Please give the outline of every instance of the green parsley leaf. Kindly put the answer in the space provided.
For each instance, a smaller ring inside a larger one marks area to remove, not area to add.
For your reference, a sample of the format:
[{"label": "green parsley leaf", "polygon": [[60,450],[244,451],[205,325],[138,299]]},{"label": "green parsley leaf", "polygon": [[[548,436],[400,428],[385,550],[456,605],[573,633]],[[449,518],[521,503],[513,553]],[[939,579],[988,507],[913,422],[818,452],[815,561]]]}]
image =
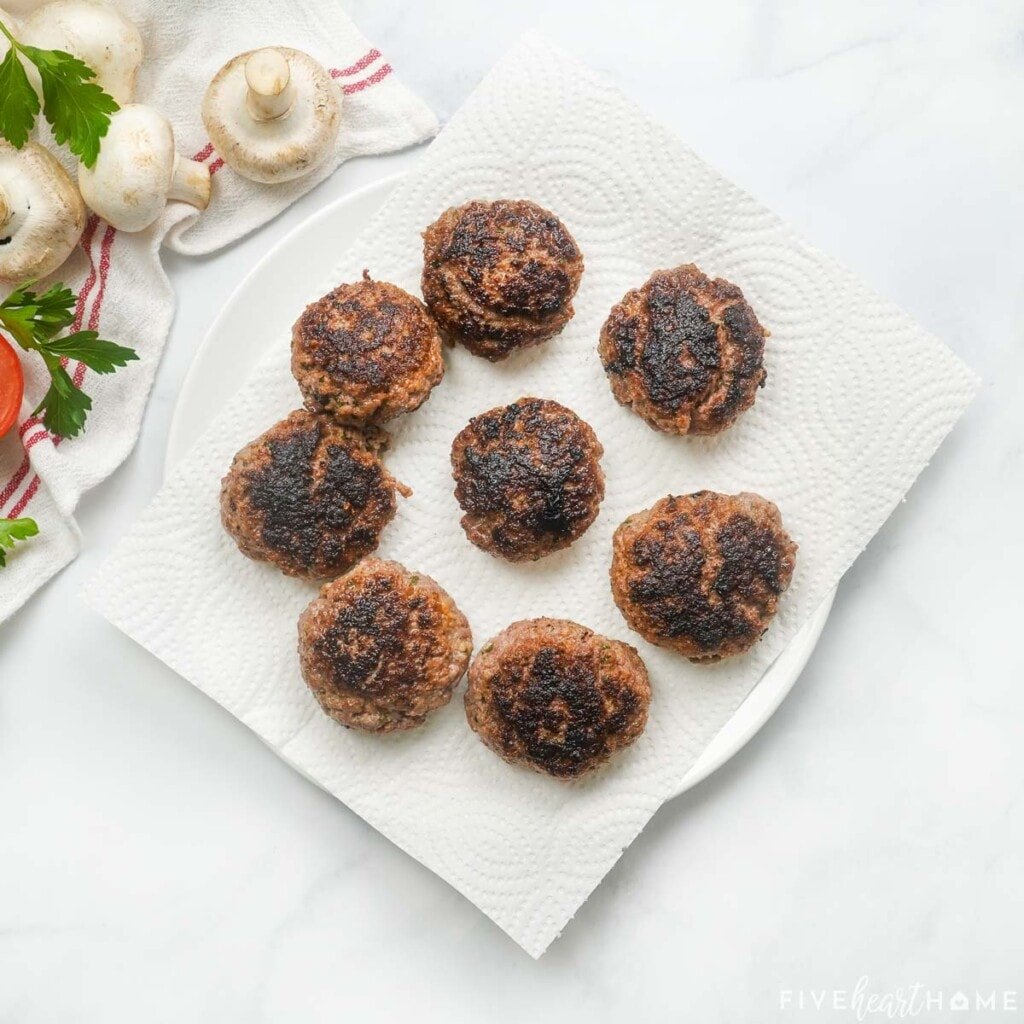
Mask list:
[{"label": "green parsley leaf", "polygon": [[31,314],[19,308],[5,309],[0,305],[0,322],[10,333],[22,348],[28,350],[34,347],[34,335]]},{"label": "green parsley leaf", "polygon": [[90,168],[96,163],[101,140],[109,129],[110,115],[119,109],[119,105],[94,81],[95,73],[82,61],[68,53],[58,50],[46,50],[20,43],[17,48],[39,69],[43,92],[43,112],[53,131],[57,144],[65,144]]},{"label": "green parsley leaf", "polygon": [[51,384],[35,412],[43,414],[44,424],[51,433],[64,437],[74,437],[83,429],[87,415],[92,406],[91,399],[75,383],[61,363],[75,359],[97,373],[108,374],[138,358],[134,350],[100,338],[95,331],[85,329],[60,338],[59,333],[74,321],[75,294],[59,282],[40,295],[24,284],[12,291],[0,305],[0,326],[4,327],[23,349],[40,354],[51,377]]},{"label": "green parsley leaf", "polygon": [[1,305],[5,308],[31,306],[43,313],[50,315],[59,315],[64,318],[64,323],[70,323],[73,317],[73,310],[77,298],[70,288],[58,282],[41,294],[31,291],[28,283],[19,286],[10,292]]},{"label": "green parsley leaf", "polygon": [[12,45],[0,65],[0,135],[7,139],[16,149],[21,149],[27,141],[40,107],[38,98],[18,57],[16,48]]},{"label": "green parsley leaf", "polygon": [[138,357],[134,350],[100,338],[96,331],[84,330],[66,336],[62,338],[44,342],[42,347],[45,351],[70,359],[78,360],[95,372],[103,374],[112,373],[119,367],[125,366],[127,362],[137,360]]},{"label": "green parsley leaf", "polygon": [[42,340],[51,338],[73,322],[76,297],[70,289],[58,282],[40,296],[24,285],[12,291],[0,305],[0,317],[10,330],[17,333],[19,325],[25,332],[30,341],[32,337]]},{"label": "green parsley leaf", "polygon": [[45,395],[34,411],[34,415],[43,414],[44,426],[53,433],[62,437],[73,437],[78,435],[84,426],[87,415],[92,406],[91,398],[76,386],[68,373],[60,364],[59,357],[42,354],[51,376],[51,384]]},{"label": "green parsley leaf", "polygon": [[19,519],[0,519],[0,567],[4,567],[6,563],[6,555],[4,549],[13,548],[15,542],[25,540],[39,533],[38,525],[32,518],[21,518]]}]

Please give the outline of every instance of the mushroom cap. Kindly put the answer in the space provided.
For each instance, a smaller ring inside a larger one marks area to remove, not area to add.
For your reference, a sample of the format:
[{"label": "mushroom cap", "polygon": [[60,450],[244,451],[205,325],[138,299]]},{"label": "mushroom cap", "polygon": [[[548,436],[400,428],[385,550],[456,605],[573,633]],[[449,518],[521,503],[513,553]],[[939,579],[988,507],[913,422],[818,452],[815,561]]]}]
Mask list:
[{"label": "mushroom cap", "polygon": [[71,255],[84,229],[86,214],[84,203],[72,180],[57,159],[40,144],[30,141],[20,151],[0,139],[0,234],[0,282],[17,283],[49,276]]},{"label": "mushroom cap", "polygon": [[[20,15],[25,15],[35,10],[43,4],[46,0],[4,0],[3,9],[11,14]],[[10,22],[5,19],[5,23],[11,28]]]},{"label": "mushroom cap", "polygon": [[249,87],[246,76],[246,64],[251,56],[262,51],[247,51],[231,59],[217,72],[205,94],[202,107],[203,121],[213,146],[228,165],[247,179],[269,184],[293,180],[311,171],[322,162],[333,149],[340,125],[341,92],[324,68],[305,52],[286,47],[272,47],[288,61],[294,99],[290,108],[280,116],[269,120],[257,121],[247,109],[246,99]]},{"label": "mushroom cap", "polygon": [[87,205],[117,229],[132,232],[142,230],[154,222],[165,206],[176,160],[173,131],[168,121],[151,107],[130,103],[113,114],[96,162],[91,169],[79,163],[78,178],[81,193]]},{"label": "mushroom cap", "polygon": [[131,103],[134,94],[135,78],[143,57],[143,41],[136,27],[111,6],[101,0],[53,0],[31,13],[22,22],[23,41],[40,48],[64,50],[79,58],[95,72],[97,83],[120,104]]}]

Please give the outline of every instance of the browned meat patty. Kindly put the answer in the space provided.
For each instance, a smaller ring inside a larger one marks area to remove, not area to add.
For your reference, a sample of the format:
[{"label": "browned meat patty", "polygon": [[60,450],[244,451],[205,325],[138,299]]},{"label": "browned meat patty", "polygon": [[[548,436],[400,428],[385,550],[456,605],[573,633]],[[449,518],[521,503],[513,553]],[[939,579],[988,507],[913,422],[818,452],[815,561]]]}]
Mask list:
[{"label": "browned meat patty", "polygon": [[640,289],[630,290],[612,310],[600,333],[599,353],[616,399],[633,410],[656,429],[675,434],[715,434],[730,426],[752,403],[766,376],[762,363],[766,333],[738,287],[721,278],[710,279],[691,263],[672,270],[657,270]]},{"label": "browned meat patty", "polygon": [[340,425],[329,418],[299,409],[239,451],[221,485],[221,513],[223,525],[245,556],[275,565],[287,575],[316,579],[332,578],[344,572],[377,547],[381,533],[396,511],[395,490],[410,493],[387,473],[376,453],[387,446],[387,435],[372,428],[363,433]]},{"label": "browned meat patty", "polygon": [[429,713],[448,703],[468,664],[472,648],[469,624],[446,591],[428,576],[410,571],[396,562],[368,558],[345,576],[327,583],[300,616],[298,627],[300,664],[303,678],[327,715],[346,726],[377,732],[405,730],[421,725]]},{"label": "browned meat patty", "polygon": [[445,211],[424,233],[424,266],[421,289],[427,306],[449,340],[461,342],[469,351],[493,361],[504,359],[514,351],[536,345],[558,333],[574,314],[572,302],[583,271],[583,258],[573,237],[554,214],[527,200],[500,200],[492,202],[474,201]]},{"label": "browned meat patty", "polygon": [[460,522],[470,541],[480,548],[511,561],[534,560],[572,544],[593,523],[604,495],[604,475],[599,463],[603,449],[592,428],[569,409],[552,400],[522,398],[508,406],[496,408],[473,418],[453,441],[451,460],[456,483],[455,496],[465,513]]},{"label": "browned meat patty", "polygon": [[776,612],[780,595],[788,588],[794,570],[797,547],[783,528],[780,513],[773,503],[753,493],[726,495],[706,490],[680,497],[667,496],[650,509],[627,518],[614,533],[611,578],[614,599],[631,627],[651,643],[677,651],[696,662],[716,661],[748,650],[765,632]]},{"label": "browned meat patty", "polygon": [[651,693],[647,670],[635,649],[570,621],[544,618],[514,622],[485,646],[471,664],[465,702],[468,722],[487,746],[506,761],[561,778],[574,778],[596,769],[618,751],[632,744],[645,728]]},{"label": "browned meat patty", "polygon": [[382,422],[420,407],[444,373],[441,338],[436,325],[420,301],[392,283],[372,281],[366,271],[362,281],[341,285],[306,308],[293,327],[291,365],[308,410],[330,413],[341,420]]}]

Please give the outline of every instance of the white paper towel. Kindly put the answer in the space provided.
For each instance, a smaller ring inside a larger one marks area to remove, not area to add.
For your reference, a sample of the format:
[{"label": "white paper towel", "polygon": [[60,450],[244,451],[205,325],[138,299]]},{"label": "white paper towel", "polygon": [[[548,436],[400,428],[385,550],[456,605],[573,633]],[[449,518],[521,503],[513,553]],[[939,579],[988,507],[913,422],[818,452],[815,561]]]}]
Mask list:
[{"label": "white paper towel", "polygon": [[[494,366],[457,349],[448,355],[448,375],[423,408],[394,426],[390,470],[415,490],[385,534],[379,553],[436,577],[469,616],[477,646],[516,618],[564,616],[637,646],[650,671],[655,697],[646,734],[608,769],[587,780],[566,784],[507,766],[482,746],[465,722],[460,695],[417,732],[383,737],[348,731],[324,717],[300,680],[296,652],[296,617],[316,589],[242,557],[219,526],[217,486],[239,446],[301,403],[288,369],[288,338],[282,337],[157,497],[90,587],[90,600],[105,616],[252,728],[292,763],[468,897],[534,956],[539,956],[687,772],[697,756],[887,518],[966,405],[976,385],[973,376],[941,343],[798,236],[624,99],[610,84],[541,38],[522,40],[491,72],[338,266],[311,271],[310,300],[363,270],[418,292],[422,229],[447,206],[475,198],[528,197],[557,212],[575,236],[587,260],[574,319],[556,340]],[[613,604],[607,580],[611,534],[622,518],[667,494],[702,488],[758,491],[776,502],[800,548],[797,571],[774,626],[750,655],[715,667],[697,667],[632,635]],[[718,438],[701,440],[661,436],[614,402],[595,351],[599,329],[612,304],[653,270],[689,261],[739,284],[771,335],[766,348],[767,385],[737,425]],[[531,565],[508,565],[472,547],[461,533],[448,462],[450,441],[471,415],[526,394],[557,398],[591,422],[604,445],[607,495],[597,522],[572,548]]]}]

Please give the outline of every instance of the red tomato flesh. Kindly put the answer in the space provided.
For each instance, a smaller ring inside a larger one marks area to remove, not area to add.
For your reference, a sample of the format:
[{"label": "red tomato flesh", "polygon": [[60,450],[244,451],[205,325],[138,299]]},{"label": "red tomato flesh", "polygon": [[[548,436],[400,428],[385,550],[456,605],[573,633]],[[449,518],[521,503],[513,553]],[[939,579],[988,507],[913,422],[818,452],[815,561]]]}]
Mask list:
[{"label": "red tomato flesh", "polygon": [[0,437],[4,436],[16,422],[21,406],[24,390],[24,377],[20,358],[10,343],[0,334]]}]

